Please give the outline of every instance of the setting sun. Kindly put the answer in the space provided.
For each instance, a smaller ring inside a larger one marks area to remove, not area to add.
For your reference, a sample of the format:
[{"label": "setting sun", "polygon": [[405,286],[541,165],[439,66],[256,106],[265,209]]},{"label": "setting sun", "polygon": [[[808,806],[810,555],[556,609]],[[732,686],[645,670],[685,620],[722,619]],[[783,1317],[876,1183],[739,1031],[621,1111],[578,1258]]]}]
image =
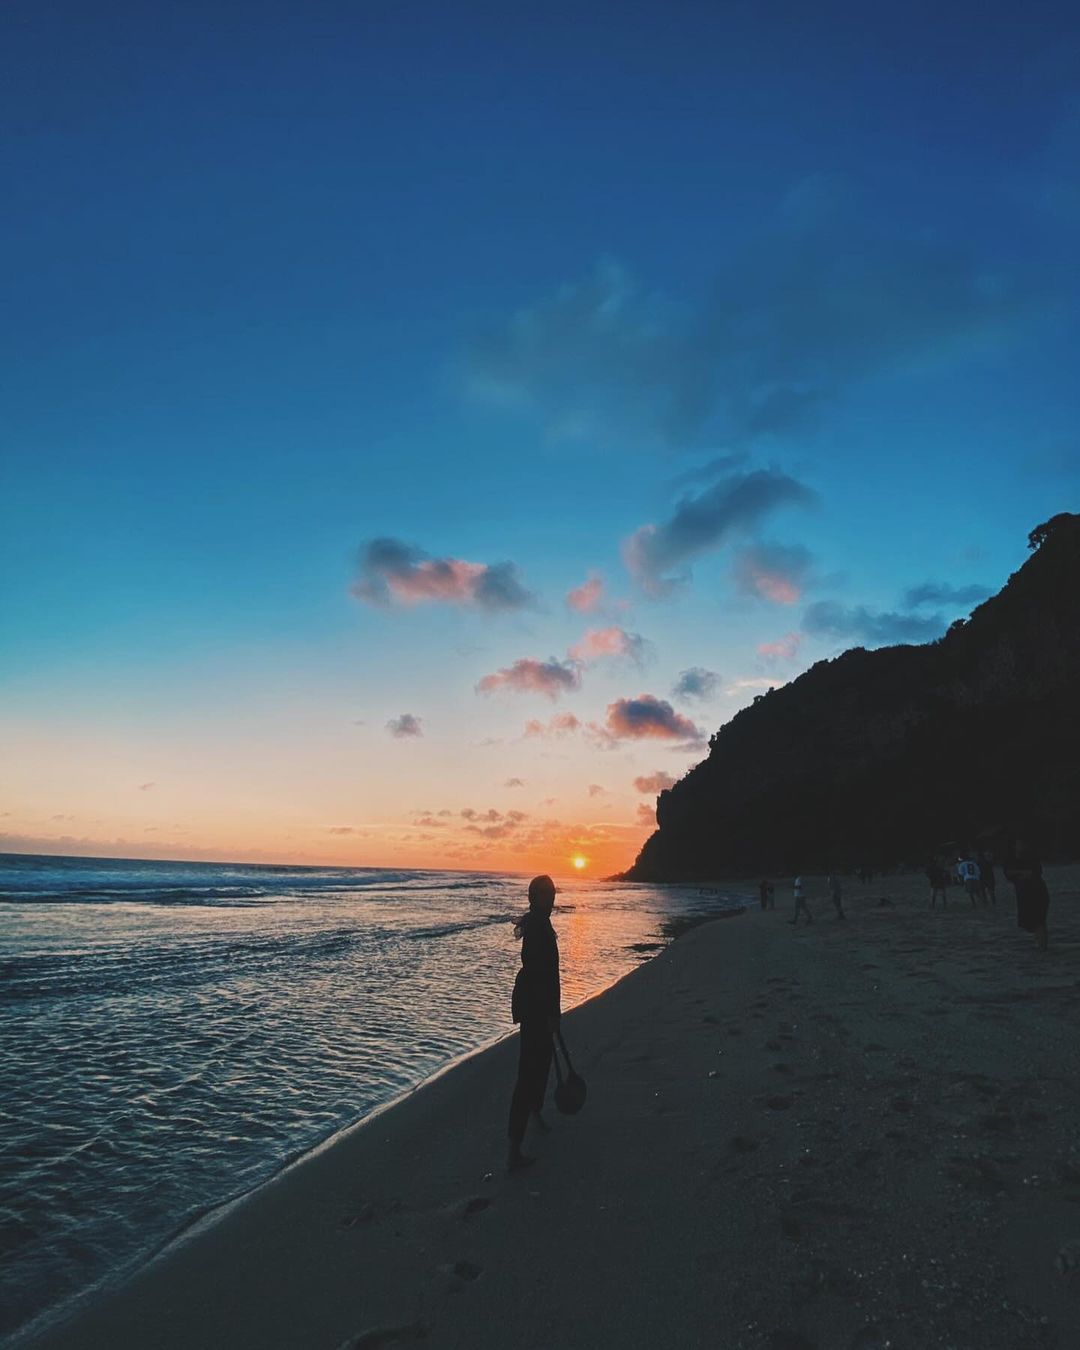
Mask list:
[{"label": "setting sun", "polygon": [[571,860],[575,869],[580,870],[584,869],[587,865],[587,860],[584,856],[578,855]]}]

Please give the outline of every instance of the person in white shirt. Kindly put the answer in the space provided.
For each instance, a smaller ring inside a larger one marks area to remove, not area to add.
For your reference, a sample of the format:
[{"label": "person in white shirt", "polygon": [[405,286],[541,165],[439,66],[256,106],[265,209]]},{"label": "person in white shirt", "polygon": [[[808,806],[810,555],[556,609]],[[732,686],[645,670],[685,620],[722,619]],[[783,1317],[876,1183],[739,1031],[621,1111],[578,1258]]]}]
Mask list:
[{"label": "person in white shirt", "polygon": [[795,878],[794,883],[795,912],[793,918],[787,922],[791,924],[797,924],[800,912],[805,913],[807,922],[812,923],[814,918],[806,902],[801,874]]},{"label": "person in white shirt", "polygon": [[[971,899],[972,907],[976,907],[977,897],[982,890],[980,882],[980,870],[978,864],[971,858],[960,859],[957,865],[957,872],[960,880]],[[984,894],[984,903],[986,903],[986,898]]]}]

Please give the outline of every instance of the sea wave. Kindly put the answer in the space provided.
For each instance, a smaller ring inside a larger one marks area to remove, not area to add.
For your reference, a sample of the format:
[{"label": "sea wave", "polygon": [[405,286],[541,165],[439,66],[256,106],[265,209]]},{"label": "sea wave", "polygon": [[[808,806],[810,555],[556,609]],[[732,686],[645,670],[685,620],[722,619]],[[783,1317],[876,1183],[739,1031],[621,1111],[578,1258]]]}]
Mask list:
[{"label": "sea wave", "polygon": [[[509,992],[519,957],[510,922],[524,907],[521,877],[370,869],[308,869],[0,857],[4,910],[0,977],[0,1149],[8,1163],[0,1174],[0,1246],[9,1291],[0,1302],[0,1335],[153,1248],[197,1214],[272,1175],[281,1164],[412,1086],[457,1056],[510,1031]],[[564,936],[564,1007],[597,992],[637,964],[633,944],[660,941],[663,922],[702,906],[696,893],[593,883],[569,884],[554,917]]]}]

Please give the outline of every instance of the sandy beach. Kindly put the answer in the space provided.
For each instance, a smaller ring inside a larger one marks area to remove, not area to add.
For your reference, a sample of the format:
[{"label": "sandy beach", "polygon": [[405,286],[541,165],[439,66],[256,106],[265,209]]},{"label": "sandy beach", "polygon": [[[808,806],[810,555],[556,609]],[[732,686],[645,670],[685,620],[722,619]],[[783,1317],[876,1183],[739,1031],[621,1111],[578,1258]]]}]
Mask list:
[{"label": "sandy beach", "polygon": [[815,924],[792,928],[790,886],[778,884],[776,912],[749,911],[696,928],[614,987],[564,1018],[565,1035],[590,1091],[581,1116],[563,1119],[549,1106],[550,1135],[526,1140],[538,1163],[518,1176],[503,1172],[506,1115],[517,1055],[514,1038],[474,1056],[293,1168],[66,1322],[26,1344],[50,1350],[115,1347],[315,1350],[420,1344],[435,1347],[707,1346],[735,1350],[1013,1349],[1080,1345],[1080,867],[1049,868],[1051,948],[1044,956],[1016,926],[1012,887],[1000,885],[996,908],[975,910],[954,886],[947,911],[929,910],[922,876],[847,883],[847,922],[836,920],[820,877],[807,886]]}]

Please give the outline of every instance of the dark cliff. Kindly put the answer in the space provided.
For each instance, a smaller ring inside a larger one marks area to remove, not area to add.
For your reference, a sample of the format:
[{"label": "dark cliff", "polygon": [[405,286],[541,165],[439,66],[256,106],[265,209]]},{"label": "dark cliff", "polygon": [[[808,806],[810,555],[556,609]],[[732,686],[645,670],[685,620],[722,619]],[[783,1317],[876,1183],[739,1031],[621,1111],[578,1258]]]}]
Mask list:
[{"label": "dark cliff", "polygon": [[657,800],[657,828],[625,877],[636,880],[694,880],[755,873],[921,862],[946,841],[987,841],[1000,826],[1024,829],[1048,859],[1080,856],[1080,515],[1062,514],[1032,532],[1033,554],[1000,591],[933,644],[868,650],[857,648],[815,665],[795,681],[756,700],[711,738],[709,756]]}]

